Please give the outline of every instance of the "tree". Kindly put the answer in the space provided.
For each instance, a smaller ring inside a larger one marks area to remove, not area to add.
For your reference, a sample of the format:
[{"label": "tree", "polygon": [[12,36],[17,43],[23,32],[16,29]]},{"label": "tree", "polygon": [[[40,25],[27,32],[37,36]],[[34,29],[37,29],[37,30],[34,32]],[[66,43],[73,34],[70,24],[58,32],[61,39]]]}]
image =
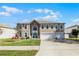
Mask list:
[{"label": "tree", "polygon": [[72,29],[72,30],[71,34],[77,38],[78,36],[79,30],[75,29]]}]

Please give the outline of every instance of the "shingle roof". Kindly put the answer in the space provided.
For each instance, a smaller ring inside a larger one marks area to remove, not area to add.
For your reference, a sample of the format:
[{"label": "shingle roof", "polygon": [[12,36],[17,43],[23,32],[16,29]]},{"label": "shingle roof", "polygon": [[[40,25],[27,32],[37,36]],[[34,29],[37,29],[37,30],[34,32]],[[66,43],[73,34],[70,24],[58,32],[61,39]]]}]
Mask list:
[{"label": "shingle roof", "polygon": [[78,27],[79,25],[73,25],[66,28],[66,29],[74,27]]},{"label": "shingle roof", "polygon": [[[64,23],[62,22],[52,21],[44,20],[34,20],[41,24],[42,23]],[[33,21],[29,22],[20,23],[23,24],[29,24]]]},{"label": "shingle roof", "polygon": [[0,24],[0,28],[5,28],[14,29],[5,24]]},{"label": "shingle roof", "polygon": [[8,27],[8,25],[2,24],[0,24],[0,27]]},{"label": "shingle roof", "polygon": [[40,20],[38,21],[37,19],[37,22],[40,23],[60,23],[62,22],[52,21],[44,20]]}]

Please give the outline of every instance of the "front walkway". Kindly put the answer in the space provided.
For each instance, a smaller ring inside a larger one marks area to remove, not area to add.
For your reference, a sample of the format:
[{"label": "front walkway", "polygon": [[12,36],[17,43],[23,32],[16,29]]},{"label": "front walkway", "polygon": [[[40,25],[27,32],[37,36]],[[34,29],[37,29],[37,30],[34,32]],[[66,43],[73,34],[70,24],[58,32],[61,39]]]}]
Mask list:
[{"label": "front walkway", "polygon": [[39,46],[0,46],[0,50],[39,50]]},{"label": "front walkway", "polygon": [[75,55],[73,56],[78,55],[79,57],[79,44],[74,44],[62,43],[50,41],[43,41],[42,39],[40,49],[36,56],[70,56]]}]

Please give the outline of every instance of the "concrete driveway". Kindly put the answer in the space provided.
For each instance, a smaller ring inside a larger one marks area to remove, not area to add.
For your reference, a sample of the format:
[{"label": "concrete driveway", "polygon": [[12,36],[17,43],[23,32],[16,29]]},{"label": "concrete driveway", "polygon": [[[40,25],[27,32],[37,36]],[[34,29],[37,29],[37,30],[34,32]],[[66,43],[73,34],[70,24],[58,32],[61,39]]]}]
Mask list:
[{"label": "concrete driveway", "polygon": [[50,41],[46,41],[42,40],[41,42],[40,49],[36,56],[73,56],[71,55],[76,56],[78,56],[79,54],[79,44],[73,44],[63,43]]}]

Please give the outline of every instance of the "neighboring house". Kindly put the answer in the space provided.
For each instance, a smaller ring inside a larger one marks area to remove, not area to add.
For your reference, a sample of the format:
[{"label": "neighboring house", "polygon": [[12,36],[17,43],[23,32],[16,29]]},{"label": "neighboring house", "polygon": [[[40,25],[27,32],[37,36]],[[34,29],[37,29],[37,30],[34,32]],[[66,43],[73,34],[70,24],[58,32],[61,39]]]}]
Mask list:
[{"label": "neighboring house", "polygon": [[[72,25],[74,26],[67,27],[65,30],[65,38],[72,38],[73,36],[71,33],[73,29],[79,29],[79,25]],[[78,36],[79,38],[79,35]]]},{"label": "neighboring house", "polygon": [[5,25],[0,24],[0,39],[11,38],[14,36],[16,36],[14,35],[18,32],[16,30]]},{"label": "neighboring house", "polygon": [[34,20],[28,23],[17,23],[17,28],[18,34],[20,37],[21,38],[27,38],[25,37],[34,38],[39,38],[43,40],[48,39],[64,39],[64,23],[57,22],[47,21],[43,20],[43,21]]}]

